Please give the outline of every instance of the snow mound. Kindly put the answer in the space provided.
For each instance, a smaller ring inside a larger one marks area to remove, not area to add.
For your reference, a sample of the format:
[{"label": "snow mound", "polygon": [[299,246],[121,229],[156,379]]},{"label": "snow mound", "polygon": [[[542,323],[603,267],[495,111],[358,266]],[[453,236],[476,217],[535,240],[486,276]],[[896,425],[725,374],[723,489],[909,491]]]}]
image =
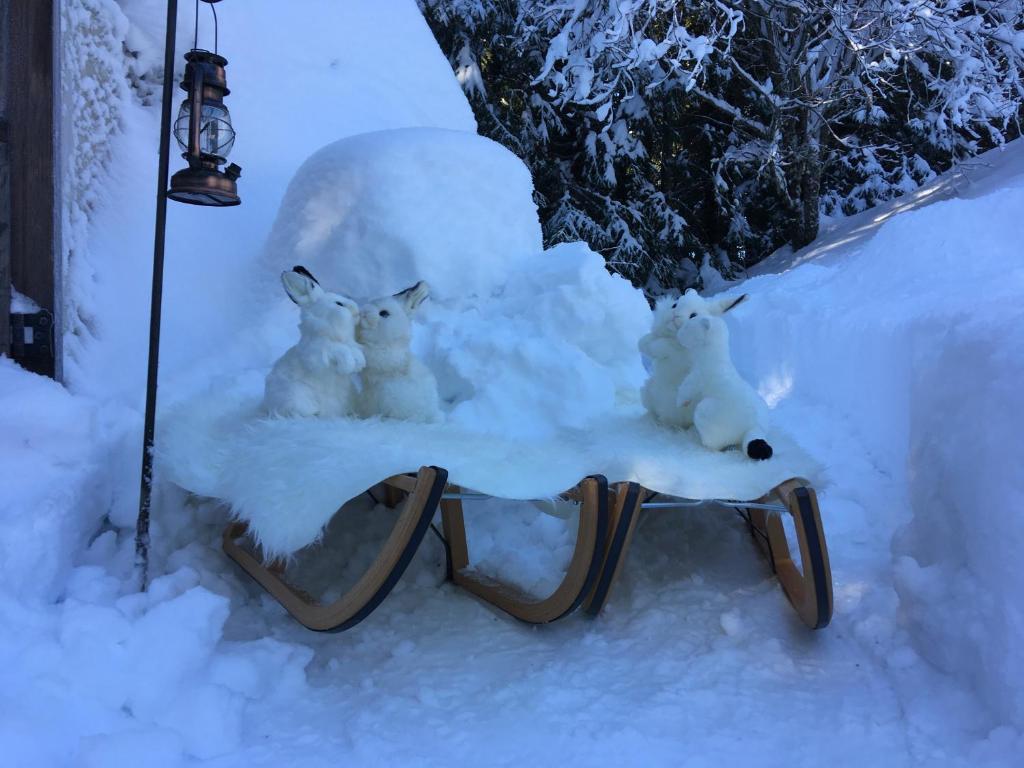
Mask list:
[{"label": "snow mound", "polygon": [[25,598],[56,599],[71,568],[71,555],[83,547],[109,507],[110,480],[104,468],[107,458],[92,448],[100,420],[93,402],[72,396],[55,381],[26,372],[8,359],[0,356],[0,531],[0,585]]},{"label": "snow mound", "polygon": [[528,169],[514,154],[495,142],[472,133],[439,129],[416,128],[374,132],[343,139],[318,150],[301,166],[288,187],[265,251],[266,271],[274,275],[299,263],[309,268],[322,282],[356,298],[370,298],[395,292],[421,279],[428,279],[437,297],[484,296],[501,283],[521,257],[542,250],[541,232]]},{"label": "snow mound", "polygon": [[583,428],[624,404],[635,402],[644,374],[638,351],[638,340],[650,327],[650,310],[642,294],[625,280],[607,272],[603,258],[581,243],[571,243],[519,258],[506,267],[514,272],[495,291],[496,295],[478,302],[456,302],[428,307],[417,339],[419,350],[437,373],[442,397],[453,405],[449,420],[464,427],[502,435],[545,437],[562,427]]},{"label": "snow mound", "polygon": [[[419,309],[413,327],[413,350],[435,374],[448,422],[475,432],[520,439],[544,439],[563,429],[590,427],[614,412],[639,408],[639,389],[645,376],[637,342],[650,326],[650,309],[642,293],[619,276],[608,273],[603,258],[580,242],[510,257],[503,276],[494,278],[489,296],[469,295],[446,299],[433,296]],[[264,376],[274,360],[296,341],[297,311],[278,284],[276,302],[262,302],[265,314],[261,324],[245,340],[264,347],[265,359],[257,362],[250,354],[249,367]],[[327,289],[338,290],[338,286],[318,274]],[[392,273],[395,268],[385,261],[379,271]],[[372,293],[387,293],[378,287]]]},{"label": "snow mound", "polygon": [[81,566],[69,575],[64,600],[55,607],[25,606],[0,593],[0,610],[5,626],[0,649],[6,672],[0,702],[0,736],[9,764],[109,766],[137,764],[179,766],[232,753],[244,746],[243,732],[246,708],[256,701],[279,701],[309,695],[304,671],[312,655],[308,649],[270,639],[225,644],[222,631],[229,614],[229,599],[199,586],[199,574],[188,566],[154,580],[147,592],[119,596],[121,584],[98,566]]},{"label": "snow mound", "polygon": [[649,326],[651,312],[642,293],[623,279],[608,272],[603,258],[582,243],[561,244],[544,252],[530,176],[524,164],[501,145],[473,134],[443,129],[397,129],[350,137],[322,148],[303,165],[289,187],[267,245],[253,303],[264,316],[249,337],[266,352],[265,360],[249,359],[253,368],[265,367],[295,341],[295,310],[278,283],[279,272],[300,264],[310,269],[325,287],[361,300],[391,294],[424,278],[431,286],[431,299],[419,310],[414,328],[414,350],[434,371],[451,422],[488,434],[543,438],[562,428],[583,428],[623,405],[635,404],[644,373],[636,345]]}]

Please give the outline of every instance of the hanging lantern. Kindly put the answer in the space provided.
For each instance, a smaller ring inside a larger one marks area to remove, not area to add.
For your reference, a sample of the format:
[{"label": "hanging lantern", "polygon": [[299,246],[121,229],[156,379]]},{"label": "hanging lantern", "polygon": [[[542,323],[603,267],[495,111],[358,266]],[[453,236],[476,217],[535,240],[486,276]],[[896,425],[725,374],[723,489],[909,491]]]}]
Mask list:
[{"label": "hanging lantern", "polygon": [[[181,105],[172,131],[189,166],[172,175],[168,198],[185,203],[209,206],[231,206],[240,204],[236,183],[242,169],[233,163],[224,169],[220,167],[226,162],[234,143],[235,133],[224,99],[230,92],[227,87],[225,70],[227,59],[215,52],[194,48],[185,54],[186,66],[184,77],[180,85],[187,95]],[[219,0],[202,0],[210,4]]]}]

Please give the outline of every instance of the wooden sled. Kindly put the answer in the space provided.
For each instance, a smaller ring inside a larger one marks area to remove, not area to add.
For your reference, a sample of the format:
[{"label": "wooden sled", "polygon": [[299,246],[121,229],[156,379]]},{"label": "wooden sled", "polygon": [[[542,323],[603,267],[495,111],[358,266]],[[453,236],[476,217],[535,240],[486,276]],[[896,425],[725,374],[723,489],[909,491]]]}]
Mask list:
[{"label": "wooden sled", "polygon": [[285,579],[284,568],[275,564],[265,565],[257,555],[242,545],[248,527],[245,523],[235,522],[228,525],[223,534],[223,550],[303,625],[312,630],[337,632],[352,628],[375,610],[398,582],[422,541],[440,501],[447,481],[447,471],[436,467],[422,467],[415,476],[400,475],[387,479],[383,484],[396,504],[405,501],[392,531],[373,563],[354,585],[339,599],[329,604],[321,604]]},{"label": "wooden sled", "polygon": [[559,586],[548,596],[541,598],[530,595],[514,586],[478,573],[469,567],[469,553],[462,506],[464,495],[452,485],[441,504],[443,525],[449,556],[449,578],[456,584],[481,599],[522,621],[533,624],[549,623],[570,614],[583,603],[596,584],[606,549],[609,497],[607,480],[601,476],[590,476],[562,497],[581,502],[575,549],[565,576]]},{"label": "wooden sled", "polygon": [[[787,598],[803,622],[812,629],[822,629],[830,623],[833,607],[832,580],[827,548],[815,492],[805,480],[791,479],[781,484],[755,502],[712,500],[704,501],[675,499],[655,502],[651,500],[656,494],[634,483],[617,483],[610,519],[610,533],[600,576],[585,609],[588,614],[597,616],[607,602],[612,587],[623,565],[641,511],[645,508],[689,507],[712,503],[736,508],[747,522],[752,534],[767,558]],[[792,515],[800,552],[801,569],[794,562],[782,522],[781,514]]]}]

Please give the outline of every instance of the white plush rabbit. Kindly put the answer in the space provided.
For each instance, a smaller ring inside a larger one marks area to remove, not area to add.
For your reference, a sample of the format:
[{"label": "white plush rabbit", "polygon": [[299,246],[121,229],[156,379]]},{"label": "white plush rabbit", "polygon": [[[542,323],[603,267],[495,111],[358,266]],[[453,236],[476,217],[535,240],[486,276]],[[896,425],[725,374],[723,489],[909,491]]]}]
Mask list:
[{"label": "white plush rabbit", "polygon": [[692,364],[691,355],[678,341],[677,334],[682,324],[693,314],[702,313],[720,315],[734,308],[747,298],[746,294],[739,297],[714,300],[704,299],[691,287],[679,298],[663,297],[657,301],[653,312],[651,332],[640,339],[639,344],[640,351],[651,360],[650,374],[641,391],[642,403],[653,418],[663,424],[678,427],[690,427],[693,422],[692,407],[678,405],[677,394],[680,385],[689,372]]},{"label": "white plush rabbit", "polygon": [[720,450],[739,445],[750,458],[762,460],[772,457],[773,449],[763,438],[758,422],[759,397],[752,387],[739,376],[730,357],[728,328],[723,318],[706,313],[696,312],[684,320],[678,334],[679,343],[690,353],[692,368],[678,389],[677,403],[692,410],[694,424],[703,445],[713,450]]},{"label": "white plush rabbit", "polygon": [[263,408],[267,414],[285,417],[336,417],[350,415],[354,409],[354,386],[351,375],[361,370],[365,364],[364,355],[354,339],[355,322],[360,309],[353,300],[341,295],[324,291],[316,280],[304,267],[296,266],[293,270],[282,273],[281,279],[287,294],[300,308],[300,339],[274,365],[266,380]]},{"label": "white plush rabbit", "polygon": [[359,413],[365,417],[376,416],[418,422],[436,422],[442,420],[436,379],[430,370],[411,354],[411,318],[417,308],[429,294],[427,282],[421,281],[395,295],[377,299],[364,305],[361,312],[356,334],[365,354],[366,365],[361,374],[362,389],[359,400]]}]

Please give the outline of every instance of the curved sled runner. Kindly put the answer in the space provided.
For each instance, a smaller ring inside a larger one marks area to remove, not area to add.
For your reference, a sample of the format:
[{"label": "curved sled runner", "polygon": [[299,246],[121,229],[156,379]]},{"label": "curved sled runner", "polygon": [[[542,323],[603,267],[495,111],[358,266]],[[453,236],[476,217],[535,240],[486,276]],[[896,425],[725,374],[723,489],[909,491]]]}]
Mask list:
[{"label": "curved sled runner", "polygon": [[[794,478],[781,484],[760,501],[762,506],[747,507],[740,503],[736,505],[749,526],[752,534],[768,560],[787,598],[803,622],[812,629],[822,629],[830,623],[833,610],[833,596],[832,579],[828,552],[815,491],[804,480]],[[778,499],[792,517],[799,547],[801,568],[794,562],[780,514],[768,507],[773,499]]]},{"label": "curved sled runner", "polygon": [[[832,580],[827,548],[815,491],[803,480],[795,478],[784,482],[755,502],[675,499],[655,502],[650,500],[658,495],[634,483],[617,483],[610,521],[610,537],[600,576],[586,606],[586,613],[597,616],[607,602],[612,587],[622,568],[641,511],[645,508],[694,507],[709,503],[736,508],[749,526],[752,534],[767,558],[788,600],[804,623],[812,629],[822,629],[830,623],[833,607]],[[794,562],[783,524],[781,514],[791,514],[799,547],[801,568]]]},{"label": "curved sled runner", "polygon": [[337,600],[329,604],[321,604],[300,589],[288,583],[284,577],[283,568],[264,565],[258,556],[242,545],[241,540],[247,532],[247,525],[241,521],[228,524],[223,536],[223,550],[279,602],[297,620],[311,630],[337,632],[351,628],[368,616],[387,596],[401,577],[423,539],[443,494],[447,479],[447,471],[437,467],[422,467],[415,476],[397,475],[383,482],[387,490],[405,495],[404,505],[391,533],[374,561],[353,587]]},{"label": "curved sled runner", "polygon": [[469,568],[469,551],[462,507],[463,494],[453,487],[441,503],[444,532],[448,547],[450,578],[454,583],[519,620],[533,624],[550,623],[571,613],[582,604],[597,582],[605,552],[609,513],[609,497],[607,480],[602,476],[591,476],[561,496],[581,503],[575,549],[565,576],[559,586],[549,596],[541,598],[527,594],[515,586],[485,576]]},{"label": "curved sled runner", "polygon": [[607,546],[603,556],[602,566],[599,578],[587,601],[585,612],[591,616],[597,616],[607,602],[612,587],[620,572],[625,560],[625,555],[632,541],[646,494],[641,486],[633,482],[617,483],[609,518],[608,528],[609,532]]},{"label": "curved sled runner", "polygon": [[[604,476],[590,476],[561,497],[580,503],[576,543],[570,563],[561,584],[547,597],[535,597],[508,583],[480,574],[469,566],[469,549],[462,506],[463,499],[490,498],[447,485],[447,471],[437,467],[422,467],[416,475],[398,475],[383,481],[386,505],[401,509],[398,519],[374,562],[352,588],[332,604],[321,604],[299,588],[286,581],[283,568],[262,563],[259,556],[241,544],[248,530],[244,522],[229,523],[223,535],[223,550],[307,628],[319,631],[343,631],[356,625],[378,607],[399,580],[425,536],[437,507],[441,508],[449,579],[475,596],[528,624],[547,624],[568,615],[581,606],[591,617],[601,613],[624,564],[642,509],[694,507],[710,504],[737,508],[767,558],[787,598],[803,622],[813,630],[828,626],[833,610],[832,580],[827,549],[815,492],[803,479],[789,479],[755,502],[673,499],[653,500],[658,494],[630,481],[616,484],[611,490]],[[781,515],[792,515],[800,555],[798,567],[791,551]]]}]

